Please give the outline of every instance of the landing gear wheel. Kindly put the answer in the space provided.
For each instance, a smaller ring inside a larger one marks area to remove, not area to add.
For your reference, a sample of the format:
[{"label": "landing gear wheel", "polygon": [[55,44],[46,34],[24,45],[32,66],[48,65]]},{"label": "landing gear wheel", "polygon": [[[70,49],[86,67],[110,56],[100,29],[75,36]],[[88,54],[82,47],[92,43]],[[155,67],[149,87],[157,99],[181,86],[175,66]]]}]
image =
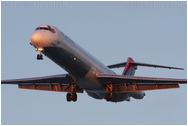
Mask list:
[{"label": "landing gear wheel", "polygon": [[66,97],[68,102],[70,102],[72,100],[71,95],[71,93],[67,93],[67,96]]},{"label": "landing gear wheel", "polygon": [[38,61],[40,59],[40,55],[38,53],[37,58]]},{"label": "landing gear wheel", "polygon": [[110,101],[110,93],[106,93],[106,101]]},{"label": "landing gear wheel", "polygon": [[114,101],[115,99],[115,93],[113,92],[111,93],[106,93],[106,101]]},{"label": "landing gear wheel", "polygon": [[40,56],[40,60],[43,60],[43,55],[42,54],[38,55]]},{"label": "landing gear wheel", "polygon": [[43,55],[42,54],[38,54],[37,56],[37,60],[43,60]]},{"label": "landing gear wheel", "polygon": [[111,93],[111,101],[115,101],[115,93],[113,93],[115,92]]},{"label": "landing gear wheel", "polygon": [[76,93],[72,93],[72,101],[75,102],[77,101],[77,94]]}]

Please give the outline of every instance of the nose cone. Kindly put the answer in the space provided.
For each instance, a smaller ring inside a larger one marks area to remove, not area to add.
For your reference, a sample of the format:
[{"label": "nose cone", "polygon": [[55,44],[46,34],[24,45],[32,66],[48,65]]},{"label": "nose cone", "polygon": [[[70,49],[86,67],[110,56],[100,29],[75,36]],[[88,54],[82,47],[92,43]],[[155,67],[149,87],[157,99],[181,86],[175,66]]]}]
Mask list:
[{"label": "nose cone", "polygon": [[50,36],[52,35],[45,32],[39,32],[37,31],[35,32],[31,35],[31,44],[35,47],[49,47],[51,44],[52,46],[52,44],[54,40],[52,38],[54,37]]},{"label": "nose cone", "polygon": [[44,38],[43,34],[36,32],[32,34],[31,37],[31,41],[32,45],[36,46],[37,47],[42,44],[40,43],[43,42],[43,38]]}]

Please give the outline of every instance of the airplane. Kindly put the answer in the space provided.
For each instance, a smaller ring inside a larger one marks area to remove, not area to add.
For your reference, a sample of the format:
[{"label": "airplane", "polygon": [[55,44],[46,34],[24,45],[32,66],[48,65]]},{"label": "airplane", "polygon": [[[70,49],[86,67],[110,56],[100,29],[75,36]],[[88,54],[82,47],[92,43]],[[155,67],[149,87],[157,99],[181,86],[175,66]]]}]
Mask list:
[{"label": "airplane", "polygon": [[[185,70],[182,68],[174,67],[136,62],[131,58],[129,57],[126,62],[119,63],[107,66],[102,63],[91,55],[57,28],[53,26],[49,25],[42,25],[37,27],[34,32],[31,36],[31,44],[39,53],[37,56],[37,60],[43,60],[43,54],[49,58],[63,69],[69,73],[49,76],[29,78],[6,80],[2,80],[0,84],[17,84],[19,89],[25,89],[45,91],[63,92],[67,92],[66,99],[69,103],[70,101],[77,102],[77,93],[83,93],[84,91],[91,97],[97,99],[104,99],[109,102],[115,102],[130,101],[131,97],[137,99],[143,99],[145,95],[144,91],[166,89],[170,89],[179,88],[179,84],[186,84],[188,79],[160,78],[146,77],[134,76],[136,70],[138,66],[152,67],[159,68],[166,68],[170,69]],[[122,75],[118,75],[111,69],[116,68],[120,68],[124,67]]]}]

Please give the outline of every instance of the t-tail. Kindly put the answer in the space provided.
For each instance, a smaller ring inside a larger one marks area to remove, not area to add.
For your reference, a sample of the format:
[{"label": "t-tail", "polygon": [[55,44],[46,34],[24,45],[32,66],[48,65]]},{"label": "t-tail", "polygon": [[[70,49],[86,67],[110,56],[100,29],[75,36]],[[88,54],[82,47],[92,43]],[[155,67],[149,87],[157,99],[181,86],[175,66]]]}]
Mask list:
[{"label": "t-tail", "polygon": [[135,71],[137,68],[137,66],[132,64],[134,63],[134,61],[130,56],[127,60],[125,68],[122,74],[123,75],[129,75],[134,76],[135,72]]},{"label": "t-tail", "polygon": [[137,66],[153,67],[158,68],[165,68],[170,69],[185,70],[182,68],[167,66],[160,65],[150,64],[146,63],[136,62],[131,58],[129,57],[127,60],[127,62],[124,62],[116,64],[111,65],[107,66],[111,69],[114,68],[126,67],[125,68],[122,74],[123,75],[127,75],[134,76],[135,72],[135,71],[137,68]]}]

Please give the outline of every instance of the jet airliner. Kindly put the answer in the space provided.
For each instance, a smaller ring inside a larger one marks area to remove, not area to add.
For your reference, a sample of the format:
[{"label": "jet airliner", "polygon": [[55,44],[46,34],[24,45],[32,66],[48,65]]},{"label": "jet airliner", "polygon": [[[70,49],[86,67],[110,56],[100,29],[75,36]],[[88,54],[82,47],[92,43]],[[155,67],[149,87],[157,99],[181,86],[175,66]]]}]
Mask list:
[{"label": "jet airliner", "polygon": [[[134,76],[136,70],[138,66],[142,66],[163,68],[183,70],[183,68],[181,68],[166,66],[135,62],[132,58],[128,57],[127,62],[124,62],[107,66],[100,62],[62,32],[54,26],[48,25],[42,25],[37,27],[34,32],[31,36],[31,44],[39,53],[37,56],[37,60],[43,60],[43,54],[49,58],[58,65],[69,73],[65,74],[55,75],[50,76],[18,79],[6,80],[1,81],[2,84],[17,84],[19,89],[26,89],[46,91],[67,92],[66,98],[68,102],[73,101],[77,101],[77,93],[83,93],[84,91],[93,98],[98,99],[104,99],[107,101],[113,102],[130,101],[130,97],[137,99],[143,99],[145,95],[144,91],[153,90],[168,89],[179,88],[179,84],[187,84],[187,79],[161,78],[146,77],[142,77]],[[111,69],[115,68],[119,68],[124,67],[122,75],[118,75]]]}]

